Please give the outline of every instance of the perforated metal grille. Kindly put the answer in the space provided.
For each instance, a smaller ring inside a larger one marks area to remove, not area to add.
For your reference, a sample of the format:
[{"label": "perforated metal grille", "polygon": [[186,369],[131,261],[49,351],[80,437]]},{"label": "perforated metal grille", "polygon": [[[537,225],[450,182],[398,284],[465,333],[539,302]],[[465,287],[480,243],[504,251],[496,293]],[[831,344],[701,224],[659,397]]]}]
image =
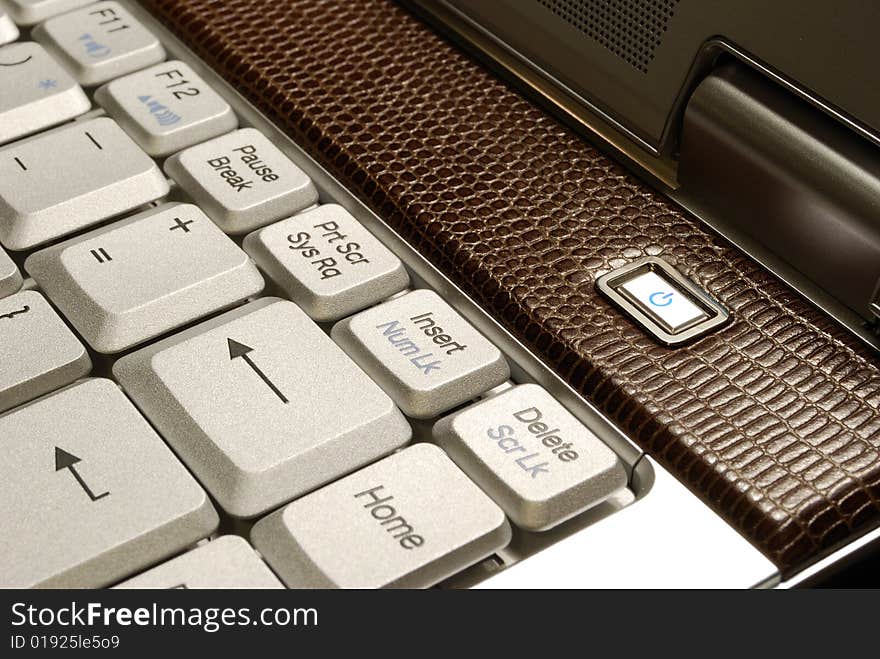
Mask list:
[{"label": "perforated metal grille", "polygon": [[567,22],[640,71],[646,73],[678,4],[679,0],[535,0]]}]

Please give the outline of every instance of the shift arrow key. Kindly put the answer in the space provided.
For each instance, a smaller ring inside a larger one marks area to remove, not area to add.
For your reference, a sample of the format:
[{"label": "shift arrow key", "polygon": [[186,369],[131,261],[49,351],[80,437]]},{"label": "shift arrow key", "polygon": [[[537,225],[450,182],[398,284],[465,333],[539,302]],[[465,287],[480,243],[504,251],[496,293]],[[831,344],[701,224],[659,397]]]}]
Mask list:
[{"label": "shift arrow key", "polygon": [[214,531],[218,523],[217,514],[204,491],[116,385],[108,379],[86,379],[0,416],[0,502],[0,558],[0,588],[94,588],[108,586],[185,550]]},{"label": "shift arrow key", "polygon": [[80,458],[56,446],[55,449],[55,470],[59,471],[67,469],[93,502],[110,495],[109,490],[97,495],[96,496],[76,469],[76,464],[81,462]]}]

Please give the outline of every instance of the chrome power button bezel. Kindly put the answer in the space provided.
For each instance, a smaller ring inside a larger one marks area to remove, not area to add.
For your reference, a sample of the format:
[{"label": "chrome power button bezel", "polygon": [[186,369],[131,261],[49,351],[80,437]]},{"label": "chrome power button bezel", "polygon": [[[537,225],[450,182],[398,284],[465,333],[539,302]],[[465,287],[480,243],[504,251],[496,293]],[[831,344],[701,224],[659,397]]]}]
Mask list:
[{"label": "chrome power button bezel", "polygon": [[[649,256],[641,258],[599,277],[596,282],[597,289],[660,343],[667,346],[677,346],[693,340],[726,324],[730,318],[729,311],[700,287],[677,271],[674,267],[661,258]],[[657,317],[640,302],[622,288],[622,284],[646,272],[653,272],[666,281],[705,313],[705,317],[696,319],[676,331],[672,331]]]}]

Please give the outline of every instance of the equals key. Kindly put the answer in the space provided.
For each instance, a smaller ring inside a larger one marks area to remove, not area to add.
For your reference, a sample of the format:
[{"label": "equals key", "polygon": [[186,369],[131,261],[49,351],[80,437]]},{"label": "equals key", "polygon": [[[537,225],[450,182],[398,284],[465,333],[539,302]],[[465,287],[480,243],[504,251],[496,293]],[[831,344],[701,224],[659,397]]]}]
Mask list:
[{"label": "equals key", "polygon": [[112,261],[112,257],[108,254],[104,248],[91,249],[90,252],[95,258],[99,263],[103,263],[107,262]]},{"label": "equals key", "polygon": [[[28,272],[94,349],[105,354],[120,352],[211,313],[233,305],[260,292],[264,284],[263,279],[247,255],[195,206],[186,204],[167,204],[35,253],[24,264]],[[189,232],[170,229],[184,223]],[[120,281],[135,282],[133,286],[119,285]]]}]

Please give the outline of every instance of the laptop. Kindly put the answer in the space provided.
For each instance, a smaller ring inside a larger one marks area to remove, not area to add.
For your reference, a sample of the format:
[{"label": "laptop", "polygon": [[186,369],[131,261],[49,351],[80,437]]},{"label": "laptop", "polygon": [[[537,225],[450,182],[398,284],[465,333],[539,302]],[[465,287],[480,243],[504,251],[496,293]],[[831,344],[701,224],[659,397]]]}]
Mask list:
[{"label": "laptop", "polygon": [[9,588],[789,588],[822,584],[873,557],[879,532],[880,395],[877,198],[880,193],[880,97],[868,82],[875,49],[869,30],[880,10],[855,2],[835,5],[679,0],[435,0],[281,3],[196,0],[0,0],[0,444],[0,525],[0,585]]}]

